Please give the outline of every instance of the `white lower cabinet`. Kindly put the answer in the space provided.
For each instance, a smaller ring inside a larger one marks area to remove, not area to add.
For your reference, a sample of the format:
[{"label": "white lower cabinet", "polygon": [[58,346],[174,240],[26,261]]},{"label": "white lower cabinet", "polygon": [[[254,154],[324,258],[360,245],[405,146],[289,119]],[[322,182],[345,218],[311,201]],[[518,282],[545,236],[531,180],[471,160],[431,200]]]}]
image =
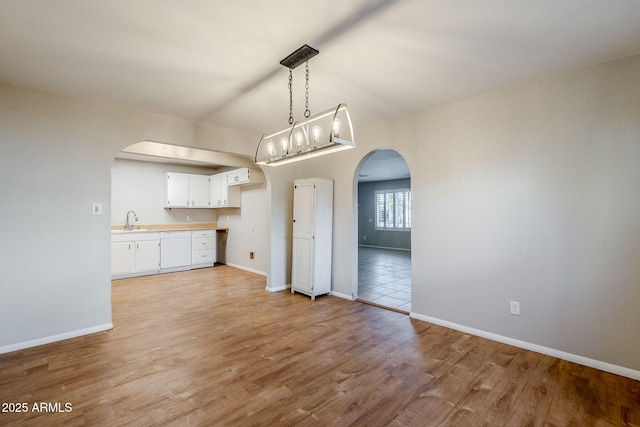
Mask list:
[{"label": "white lower cabinet", "polygon": [[126,233],[121,234],[116,234],[111,236],[111,272],[112,276],[126,275],[131,276],[153,273],[159,271],[160,267],[160,237],[159,233]]},{"label": "white lower cabinet", "polygon": [[114,279],[161,273],[213,266],[216,261],[216,230],[203,230],[163,232],[127,232],[115,233],[111,235],[111,274]]},{"label": "white lower cabinet", "polygon": [[198,230],[192,232],[192,267],[200,267],[213,266],[216,261],[216,230]]}]

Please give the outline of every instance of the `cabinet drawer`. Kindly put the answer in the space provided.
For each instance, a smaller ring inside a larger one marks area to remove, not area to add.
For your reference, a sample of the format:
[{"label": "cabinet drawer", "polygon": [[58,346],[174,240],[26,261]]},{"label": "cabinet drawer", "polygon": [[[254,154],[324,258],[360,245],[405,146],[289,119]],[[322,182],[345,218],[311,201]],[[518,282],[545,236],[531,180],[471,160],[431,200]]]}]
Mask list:
[{"label": "cabinet drawer", "polygon": [[196,230],[192,231],[192,237],[195,238],[201,238],[206,237],[215,238],[215,235],[216,231],[214,230]]},{"label": "cabinet drawer", "polygon": [[192,253],[192,265],[210,263],[215,263],[215,251],[211,249],[212,250],[194,250]]},{"label": "cabinet drawer", "polygon": [[215,239],[212,237],[193,237],[192,240],[192,250],[194,251],[199,250],[203,250],[207,249],[214,250],[215,248]]}]

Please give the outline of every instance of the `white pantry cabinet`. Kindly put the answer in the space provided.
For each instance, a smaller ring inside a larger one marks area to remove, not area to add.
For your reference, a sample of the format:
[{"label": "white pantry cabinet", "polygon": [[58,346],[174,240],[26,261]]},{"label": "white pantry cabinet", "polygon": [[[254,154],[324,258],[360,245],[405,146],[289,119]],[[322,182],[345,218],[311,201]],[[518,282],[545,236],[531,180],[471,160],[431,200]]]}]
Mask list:
[{"label": "white pantry cabinet", "polygon": [[111,235],[111,276],[128,275],[132,276],[160,271],[160,237],[159,233],[134,233],[128,232],[126,233]]},{"label": "white pantry cabinet", "polygon": [[320,178],[298,179],[294,182],[293,215],[293,226],[292,276],[291,293],[299,292],[310,296],[313,301],[317,295],[330,293],[331,289],[333,201],[333,180]]}]

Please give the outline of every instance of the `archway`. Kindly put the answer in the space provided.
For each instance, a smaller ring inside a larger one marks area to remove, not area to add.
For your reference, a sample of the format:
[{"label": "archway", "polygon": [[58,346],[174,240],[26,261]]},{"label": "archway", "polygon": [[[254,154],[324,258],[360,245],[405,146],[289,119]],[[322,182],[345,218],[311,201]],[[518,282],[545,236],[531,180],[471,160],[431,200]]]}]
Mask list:
[{"label": "archway", "polygon": [[[255,185],[235,186],[234,193],[240,204],[245,204],[245,209],[240,209],[237,205],[187,208],[179,206],[168,208],[164,206],[164,173],[171,172],[205,177],[240,168],[251,168],[253,176],[263,174],[255,165],[250,157],[236,154],[150,141],[141,141],[126,147],[113,158],[111,170],[111,227],[121,231],[128,219],[128,212],[132,212],[131,218],[140,218],[134,225],[138,228],[173,230],[214,226],[227,229],[228,233],[216,233],[215,262],[264,275],[268,270],[268,223],[264,213],[267,205],[266,184],[257,179]],[[120,278],[138,275],[127,271],[121,273],[112,267],[112,278]],[[210,184],[198,180],[200,190],[204,188],[209,197]]]},{"label": "archway", "polygon": [[405,312],[411,312],[411,178],[407,163],[397,151],[390,149],[378,149],[366,155],[356,169],[357,193],[356,199],[357,215],[358,281],[354,294],[361,301]]}]

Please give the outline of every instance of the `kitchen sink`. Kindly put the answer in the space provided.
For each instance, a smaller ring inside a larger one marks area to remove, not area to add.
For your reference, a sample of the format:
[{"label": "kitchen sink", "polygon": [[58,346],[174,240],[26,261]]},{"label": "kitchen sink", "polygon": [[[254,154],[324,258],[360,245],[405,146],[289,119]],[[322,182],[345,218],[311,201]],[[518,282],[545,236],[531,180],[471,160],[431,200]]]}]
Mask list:
[{"label": "kitchen sink", "polygon": [[151,229],[143,228],[135,228],[133,229],[121,229],[111,230],[112,233],[126,233],[135,232],[152,231]]}]

